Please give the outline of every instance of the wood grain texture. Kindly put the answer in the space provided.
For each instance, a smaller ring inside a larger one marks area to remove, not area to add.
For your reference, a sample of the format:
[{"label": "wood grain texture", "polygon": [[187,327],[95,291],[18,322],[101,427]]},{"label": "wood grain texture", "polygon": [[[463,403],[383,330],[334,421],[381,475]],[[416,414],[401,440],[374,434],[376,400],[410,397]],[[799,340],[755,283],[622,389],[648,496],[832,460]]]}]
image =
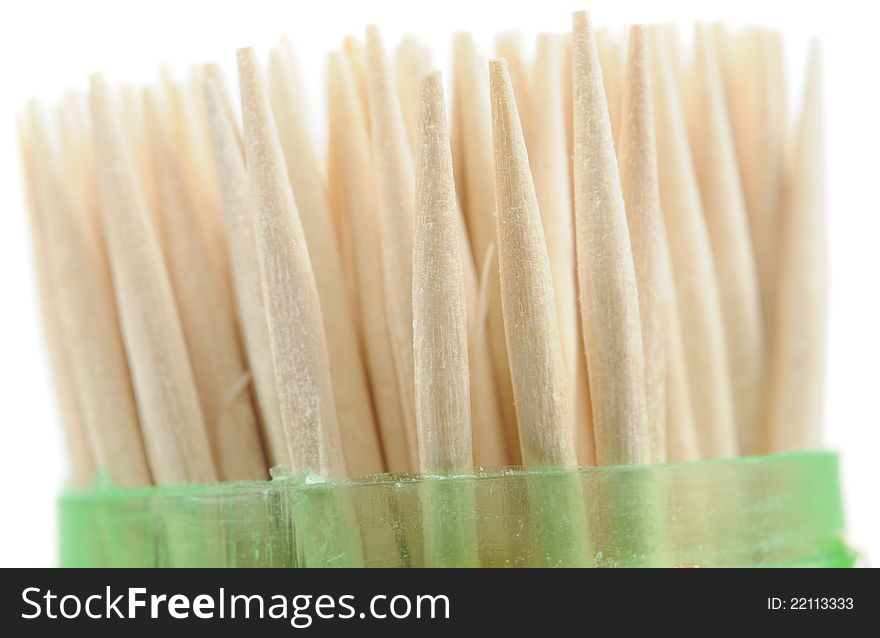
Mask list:
[{"label": "wood grain texture", "polygon": [[577,295],[573,210],[569,169],[568,141],[565,123],[563,39],[553,34],[539,35],[532,78],[531,123],[532,139],[528,149],[529,159],[549,257],[565,368],[569,381],[570,397],[577,397],[574,414],[579,460],[585,464],[593,464],[595,456],[588,382],[582,346]]},{"label": "wood grain texture", "polygon": [[464,32],[456,35],[454,42],[454,92],[453,99],[458,117],[456,123],[460,127],[461,171],[462,207],[470,238],[475,266],[479,272],[487,262],[489,271],[485,293],[487,300],[486,337],[491,348],[498,395],[511,463],[518,464],[522,462],[502,309],[497,261],[487,259],[490,249],[496,242],[495,201],[490,113],[485,72],[477,56],[472,37]]},{"label": "wood grain texture", "polygon": [[416,467],[418,446],[416,434],[413,360],[412,303],[412,263],[415,186],[413,161],[407,142],[399,103],[394,89],[387,56],[377,27],[369,26],[366,33],[367,65],[367,83],[371,120],[371,143],[376,191],[385,303],[396,376],[412,465]]},{"label": "wood grain texture", "polygon": [[121,329],[135,395],[141,429],[152,476],[157,484],[197,483],[217,480],[218,474],[214,463],[171,284],[140,190],[118,117],[112,104],[109,89],[101,76],[92,76],[90,102],[103,224]]},{"label": "wood grain texture", "polygon": [[239,323],[241,328],[268,459],[271,465],[290,465],[292,461],[288,450],[278,402],[265,305],[263,295],[254,225],[254,212],[251,204],[247,177],[238,130],[226,109],[220,88],[214,78],[204,82],[205,102],[222,194],[230,251],[230,264]]},{"label": "wood grain texture", "polygon": [[819,44],[814,42],[811,49],[803,108],[792,142],[780,230],[777,300],[768,366],[769,392],[765,427],[769,437],[764,451],[774,451],[817,448],[821,443],[821,428],[826,335],[825,328],[827,308],[827,267],[825,253],[825,209],[824,116]]},{"label": "wood grain texture", "polygon": [[359,296],[358,313],[366,363],[387,469],[392,472],[416,471],[411,461],[402,406],[398,392],[384,298],[384,287],[381,260],[378,213],[369,132],[349,62],[342,53],[331,54],[329,62],[329,114],[331,126],[344,134],[330,139],[339,146],[336,155],[339,161],[342,211],[351,230],[353,262]]},{"label": "wood grain texture", "polygon": [[667,306],[673,302],[671,273],[663,267],[668,251],[660,206],[656,146],[652,107],[651,74],[647,26],[637,25],[630,28],[625,68],[618,150],[620,177],[627,218],[638,290],[639,310],[645,366],[645,393],[652,462],[661,463],[666,460],[667,440],[667,343],[670,331]]},{"label": "wood grain texture", "polygon": [[320,300],[333,388],[333,393],[347,467],[351,476],[359,476],[381,472],[384,464],[353,312],[350,302],[325,185],[318,168],[305,123],[298,107],[292,60],[284,53],[285,49],[277,48],[270,53],[270,96],[290,182],[303,229]]},{"label": "wood grain texture", "polygon": [[692,159],[688,146],[686,127],[681,101],[666,50],[655,30],[652,34],[652,77],[654,92],[654,108],[661,206],[666,226],[684,341],[695,419],[700,437],[701,456],[709,458],[735,455],[737,450],[734,410],[721,307],[711,248]]},{"label": "wood grain texture", "polygon": [[240,49],[237,56],[241,91],[245,153],[251,198],[256,216],[255,228],[264,300],[266,305],[271,349],[281,415],[294,472],[313,472],[328,478],[342,478],[347,475],[334,403],[329,361],[317,288],[301,223],[288,179],[283,153],[273,119],[267,90],[254,49]]},{"label": "wood grain texture", "polygon": [[741,187],[735,149],[725,101],[722,77],[713,40],[707,26],[698,24],[695,41],[695,56],[692,93],[688,111],[688,120],[693,161],[699,185],[720,295],[739,446],[743,454],[759,454],[762,448],[761,417],[763,386],[764,342],[760,293],[747,213]]},{"label": "wood grain texture", "polygon": [[580,298],[592,401],[597,463],[603,465],[646,463],[651,459],[645,392],[645,368],[639,313],[637,284],[607,105],[594,33],[588,12],[578,12],[573,15],[573,73],[575,216]]},{"label": "wood grain texture", "polygon": [[461,241],[442,82],[439,72],[421,75],[418,88],[419,109],[416,164],[416,218],[413,263],[413,302],[414,360],[420,472],[437,475],[458,475],[470,473],[473,469],[468,352],[468,324],[461,250]]},{"label": "wood grain texture", "polygon": [[32,249],[44,335],[54,385],[57,404],[66,443],[71,473],[69,481],[71,487],[84,488],[91,484],[97,468],[87,438],[71,367],[68,358],[61,329],[59,311],[51,285],[46,243],[41,230],[41,216],[36,191],[36,169],[29,128],[22,115],[17,122],[21,158],[24,176],[27,206],[31,227]]},{"label": "wood grain texture", "polygon": [[498,258],[506,336],[519,428],[522,456],[525,464],[532,467],[573,466],[577,461],[569,381],[566,374],[553,289],[551,268],[512,86],[505,60],[490,60],[489,69],[497,211]]}]

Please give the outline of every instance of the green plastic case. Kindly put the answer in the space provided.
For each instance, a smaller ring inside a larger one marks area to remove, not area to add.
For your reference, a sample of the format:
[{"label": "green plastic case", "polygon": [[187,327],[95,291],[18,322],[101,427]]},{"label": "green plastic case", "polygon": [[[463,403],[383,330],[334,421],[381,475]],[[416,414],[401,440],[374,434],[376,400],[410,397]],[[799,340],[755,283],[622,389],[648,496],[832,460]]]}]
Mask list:
[{"label": "green plastic case", "polygon": [[854,565],[856,555],[845,543],[837,455],[818,451],[662,465],[550,470],[511,469],[453,478],[380,476],[343,482],[327,482],[313,476],[292,477],[278,476],[269,481],[122,489],[108,486],[64,493],[59,502],[60,564],[67,567],[420,567],[424,566],[491,567],[654,567],[845,567]]}]

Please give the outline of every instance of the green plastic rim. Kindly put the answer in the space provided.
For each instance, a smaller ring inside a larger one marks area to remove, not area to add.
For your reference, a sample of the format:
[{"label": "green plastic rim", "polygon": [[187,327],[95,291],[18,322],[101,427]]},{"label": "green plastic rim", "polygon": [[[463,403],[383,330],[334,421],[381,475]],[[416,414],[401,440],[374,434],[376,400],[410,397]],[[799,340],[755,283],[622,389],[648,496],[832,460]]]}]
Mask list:
[{"label": "green plastic rim", "polygon": [[325,482],[315,477],[279,478],[267,481],[122,489],[110,486],[66,493],[59,499],[60,565],[67,567],[524,567],[679,566],[724,567],[849,567],[857,557],[845,542],[837,456],[831,452],[813,451],[651,466],[534,470],[512,468],[466,477],[442,478],[385,475],[342,482]]}]

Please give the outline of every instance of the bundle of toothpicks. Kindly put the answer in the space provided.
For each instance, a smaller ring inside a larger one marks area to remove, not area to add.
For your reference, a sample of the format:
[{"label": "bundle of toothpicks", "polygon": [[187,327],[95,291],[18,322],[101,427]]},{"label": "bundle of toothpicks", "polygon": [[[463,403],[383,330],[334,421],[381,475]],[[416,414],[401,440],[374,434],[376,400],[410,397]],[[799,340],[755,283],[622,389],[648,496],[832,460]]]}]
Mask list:
[{"label": "bundle of toothpicks", "polygon": [[72,95],[51,111],[34,103],[22,113],[19,129],[46,336],[76,486],[89,486],[99,471],[120,487],[269,478],[272,466],[338,480],[381,473],[459,476],[513,464],[534,468],[647,464],[760,454],[819,447],[826,306],[821,82],[817,48],[812,49],[802,107],[789,122],[781,37],[768,29],[698,24],[690,51],[670,26],[633,26],[625,31],[594,29],[589,13],[574,13],[571,33],[539,35],[533,58],[517,34],[497,37],[494,59],[484,60],[468,33],[454,35],[452,73],[442,78],[425,46],[410,36],[390,55],[376,26],[331,52],[327,69],[327,149],[314,149],[292,44],[283,39],[262,62],[254,48],[237,51],[239,103],[217,65],[197,65],[183,83],[164,70],[157,86],[117,88],[92,75],[86,96]]}]

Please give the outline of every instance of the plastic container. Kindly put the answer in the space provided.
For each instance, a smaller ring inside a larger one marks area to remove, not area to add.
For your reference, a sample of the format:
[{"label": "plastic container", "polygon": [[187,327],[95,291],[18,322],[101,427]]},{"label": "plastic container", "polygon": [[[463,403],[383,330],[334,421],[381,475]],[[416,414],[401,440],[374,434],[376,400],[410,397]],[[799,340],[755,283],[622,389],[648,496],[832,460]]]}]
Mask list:
[{"label": "plastic container", "polygon": [[857,556],[845,544],[837,456],[827,452],[800,452],[769,456],[645,466],[530,471],[516,468],[469,477],[446,478],[381,476],[330,484],[315,477],[277,477],[270,481],[123,489],[108,486],[63,494],[59,504],[61,566],[238,567],[605,566],[852,567]]}]

